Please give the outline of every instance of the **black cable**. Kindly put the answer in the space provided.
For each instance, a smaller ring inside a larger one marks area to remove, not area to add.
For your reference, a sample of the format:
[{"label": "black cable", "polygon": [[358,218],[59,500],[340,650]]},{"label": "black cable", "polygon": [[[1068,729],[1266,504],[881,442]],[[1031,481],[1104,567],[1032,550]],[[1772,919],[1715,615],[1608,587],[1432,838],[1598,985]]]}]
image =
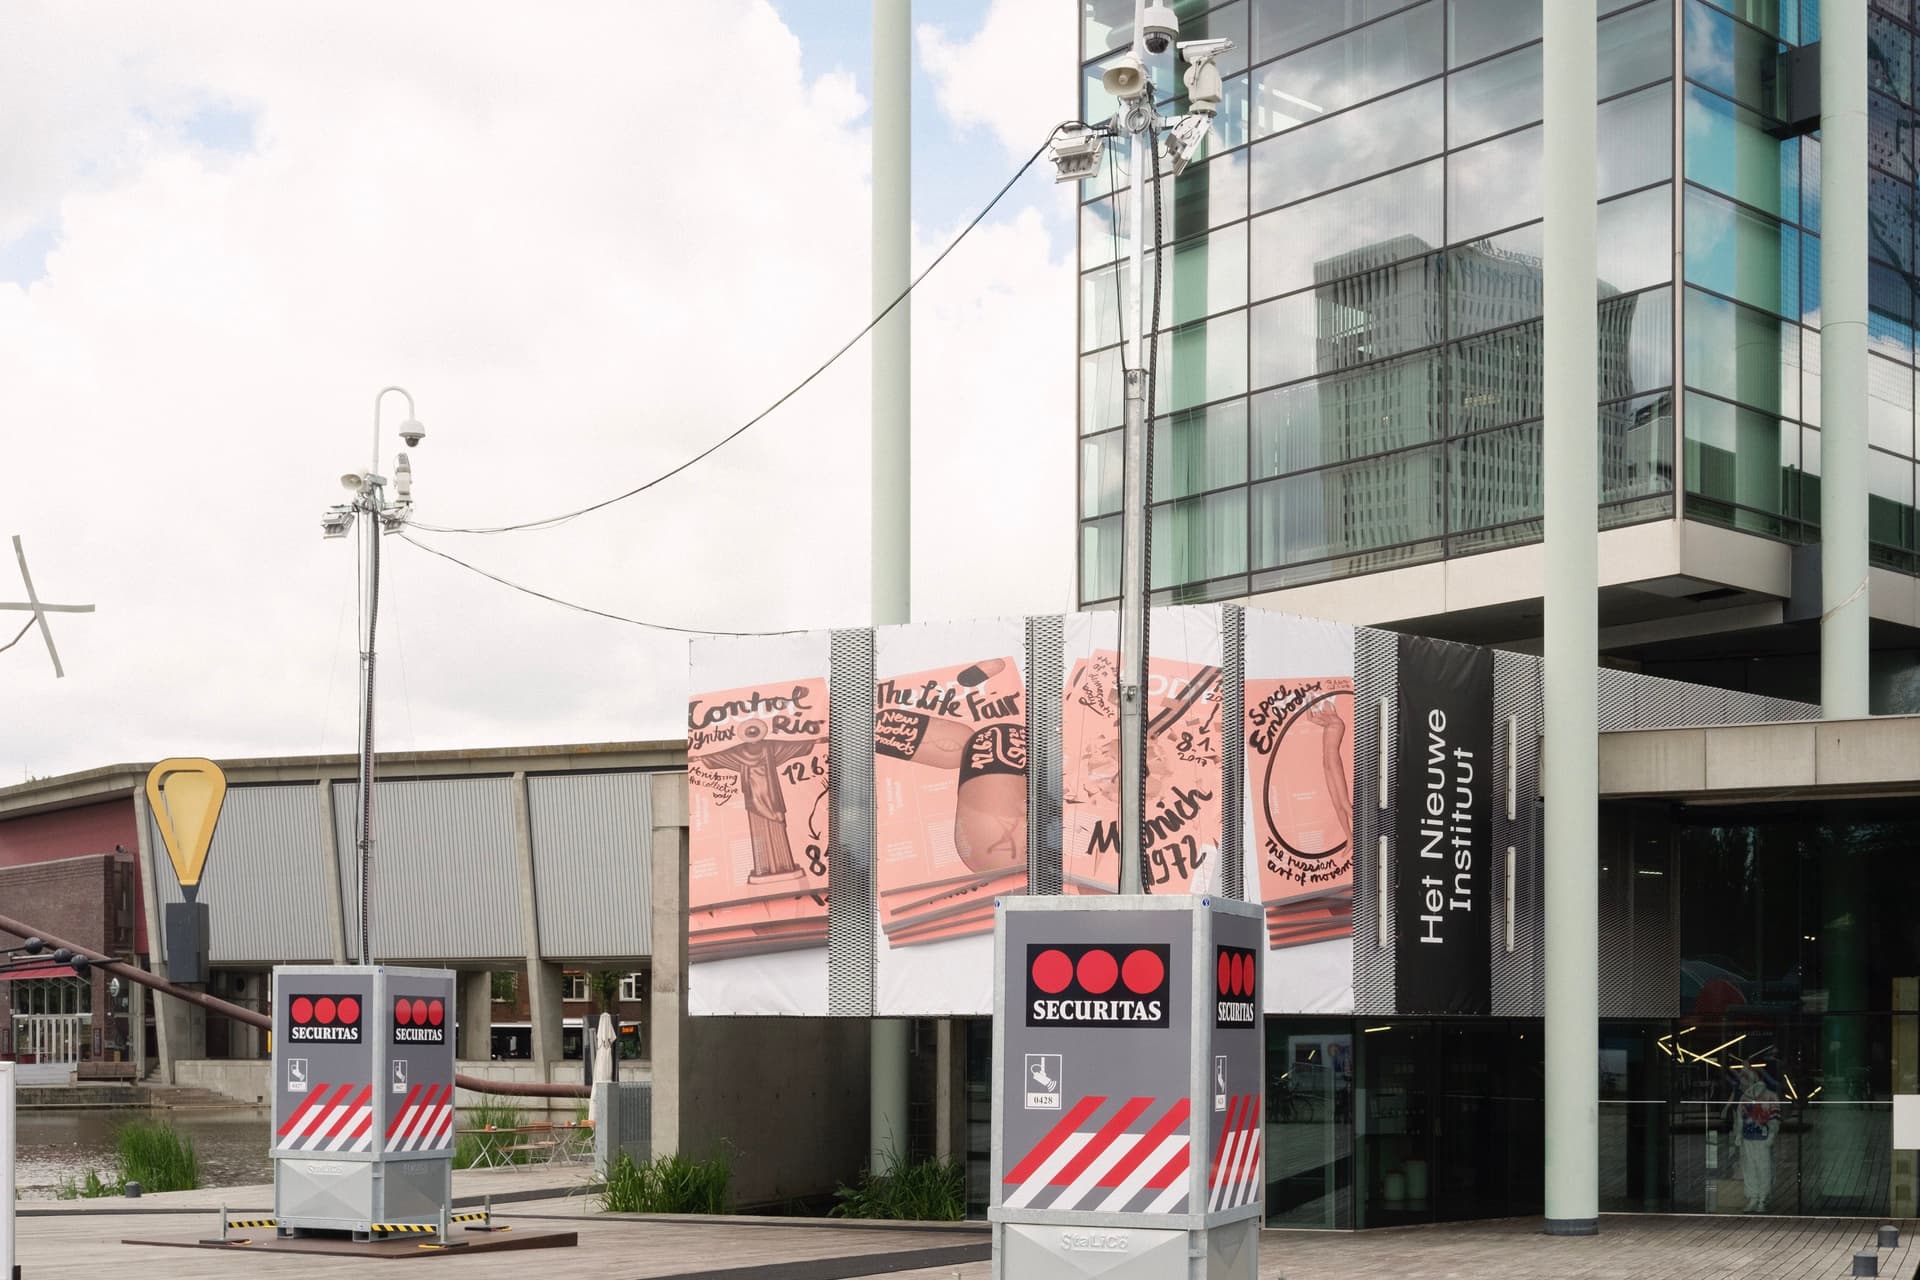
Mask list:
[{"label": "black cable", "polygon": [[402,530],[397,536],[420,550],[451,562],[468,571],[501,585],[539,599],[590,615],[639,627],[691,635],[756,636],[798,634],[799,628],[780,631],[733,631],[710,628],[693,628],[636,619],[608,612],[559,598],[512,581],[460,559],[440,549],[418,541]]},{"label": "black cable", "polygon": [[15,646],[33,627],[35,618],[30,614],[26,622],[14,638],[0,648],[0,652],[4,652]]},{"label": "black cable", "polygon": [[620,494],[564,514],[525,522],[487,527],[448,527],[416,522],[414,527],[435,533],[487,535],[554,527],[641,494],[699,463],[765,419],[823,374],[898,307],[965,239],[983,221],[1048,148],[1060,131],[1072,125],[1086,126],[1077,120],[1056,125],[1036,150],[961,231],[893,300],[812,372],[751,419],[704,450],[666,472]]}]

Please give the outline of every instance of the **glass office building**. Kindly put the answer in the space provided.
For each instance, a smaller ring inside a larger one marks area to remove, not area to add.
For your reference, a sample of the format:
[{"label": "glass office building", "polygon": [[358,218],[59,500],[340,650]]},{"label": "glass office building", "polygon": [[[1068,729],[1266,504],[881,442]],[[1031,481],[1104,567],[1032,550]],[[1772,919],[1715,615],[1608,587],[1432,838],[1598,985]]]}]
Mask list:
[{"label": "glass office building", "polygon": [[[1239,598],[1535,541],[1541,536],[1541,0],[1237,0],[1180,5],[1184,37],[1227,36],[1226,99],[1205,161],[1160,182],[1164,244],[1156,400],[1152,587],[1161,602]],[[1788,0],[1601,0],[1599,86],[1599,512],[1603,529],[1685,518],[1788,544],[1819,540],[1819,138],[1785,122],[1789,51],[1817,40],[1817,6]],[[1909,0],[1876,0],[1871,29],[1871,533],[1874,564],[1914,572],[1914,35]],[[1118,597],[1122,386],[1117,324],[1129,238],[1125,144],[1082,186],[1078,500],[1081,603],[1094,606]],[[1131,35],[1127,0],[1087,0],[1082,33],[1084,118],[1111,115],[1098,76]],[[1157,86],[1179,88],[1171,54],[1153,60]]]},{"label": "glass office building", "polygon": [[[1540,585],[1522,556],[1541,536],[1542,0],[1238,0],[1178,3],[1183,38],[1227,36],[1225,103],[1203,158],[1161,181],[1151,585],[1156,603],[1232,599],[1315,613],[1333,586],[1356,619],[1488,643],[1538,641]],[[1793,120],[1820,34],[1816,0],[1599,0],[1597,507],[1609,577],[1598,606],[1608,654],[1650,671],[1817,700],[1817,628],[1792,624],[1821,513],[1821,160],[1817,118]],[[1740,1213],[1753,1186],[1728,1064],[1762,1063],[1778,1091],[1777,1130],[1768,1144],[1766,1212],[1875,1215],[1914,1212],[1913,1157],[1891,1152],[1890,1096],[1920,1087],[1920,937],[1897,910],[1917,822],[1910,802],[1603,807],[1602,911],[1628,929],[1625,969],[1601,974],[1601,1209]],[[1339,1228],[1541,1212],[1543,1064],[1538,1020],[1268,1018],[1268,1214],[1274,1224]],[[1915,522],[1915,87],[1920,61],[1914,0],[1872,0],[1869,22],[1869,529],[1875,577],[1875,710],[1914,709],[1920,618],[1887,613],[1920,569]],[[1077,524],[1081,605],[1102,608],[1119,596],[1123,306],[1132,179],[1123,142],[1081,186]],[[1111,116],[1099,74],[1131,40],[1132,0],[1082,0],[1082,118]],[[1484,585],[1473,609],[1415,599],[1426,568],[1471,561],[1513,567],[1510,595]],[[1180,109],[1178,68],[1170,54],[1150,59],[1165,115]],[[1665,1009],[1659,1017],[1604,1016],[1609,1010]]]}]

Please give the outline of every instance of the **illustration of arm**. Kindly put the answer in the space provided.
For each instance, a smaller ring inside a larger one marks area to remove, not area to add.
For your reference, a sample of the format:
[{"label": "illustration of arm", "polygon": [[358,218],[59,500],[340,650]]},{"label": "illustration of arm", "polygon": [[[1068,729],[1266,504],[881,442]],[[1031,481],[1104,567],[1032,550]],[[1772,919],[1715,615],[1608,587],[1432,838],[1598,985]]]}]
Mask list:
[{"label": "illustration of arm", "polygon": [[1333,805],[1336,817],[1347,837],[1351,840],[1353,819],[1350,773],[1344,749],[1349,725],[1329,701],[1309,712],[1309,719],[1322,728],[1321,748],[1323,772],[1326,782],[1328,795]]}]

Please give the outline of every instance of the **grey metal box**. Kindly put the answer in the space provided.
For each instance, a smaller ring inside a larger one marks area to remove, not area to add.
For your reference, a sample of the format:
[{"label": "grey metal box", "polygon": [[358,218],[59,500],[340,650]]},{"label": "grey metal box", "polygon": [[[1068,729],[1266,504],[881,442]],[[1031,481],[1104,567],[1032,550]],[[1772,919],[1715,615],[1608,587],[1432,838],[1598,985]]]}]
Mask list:
[{"label": "grey metal box", "polygon": [[452,971],[381,966],[278,966],[274,971],[272,1148],[277,1223],[283,1232],[310,1229],[376,1234],[383,1224],[436,1224],[451,1205],[451,1164],[454,1147],[455,976]]}]

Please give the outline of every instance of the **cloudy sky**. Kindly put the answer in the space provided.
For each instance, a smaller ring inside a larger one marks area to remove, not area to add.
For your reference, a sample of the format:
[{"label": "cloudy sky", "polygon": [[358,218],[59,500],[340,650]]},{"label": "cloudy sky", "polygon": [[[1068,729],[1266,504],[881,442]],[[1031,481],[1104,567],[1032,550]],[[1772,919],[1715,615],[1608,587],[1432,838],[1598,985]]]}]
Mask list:
[{"label": "cloudy sky", "polygon": [[[97,603],[97,614],[52,620],[68,678],[57,681],[37,635],[0,654],[0,783],[166,754],[250,755],[352,750],[355,694],[353,543],[321,540],[318,515],[343,497],[336,476],[368,463],[374,392],[392,382],[411,390],[429,438],[413,455],[418,518],[451,527],[534,519],[602,499],[672,467],[764,408],[869,318],[868,9],[856,0],[704,0],[697,4],[147,5],[10,0],[0,77],[0,536],[21,534],[43,600]],[[1036,171],[914,296],[915,618],[1056,611],[1072,604],[1072,204]],[[860,624],[868,620],[868,348],[864,346],[739,442],[645,496],[553,530],[491,537],[419,536],[503,576],[607,611],[695,628],[768,629]],[[393,750],[671,737],[684,719],[686,638],[565,612],[389,540],[381,611],[380,745]],[[934,255],[1074,106],[1074,6],[1015,0],[916,0],[915,259]],[[15,565],[0,557],[0,601],[24,599]],[[390,464],[401,405],[391,401],[379,449]],[[0,613],[3,645],[23,615]]]}]

